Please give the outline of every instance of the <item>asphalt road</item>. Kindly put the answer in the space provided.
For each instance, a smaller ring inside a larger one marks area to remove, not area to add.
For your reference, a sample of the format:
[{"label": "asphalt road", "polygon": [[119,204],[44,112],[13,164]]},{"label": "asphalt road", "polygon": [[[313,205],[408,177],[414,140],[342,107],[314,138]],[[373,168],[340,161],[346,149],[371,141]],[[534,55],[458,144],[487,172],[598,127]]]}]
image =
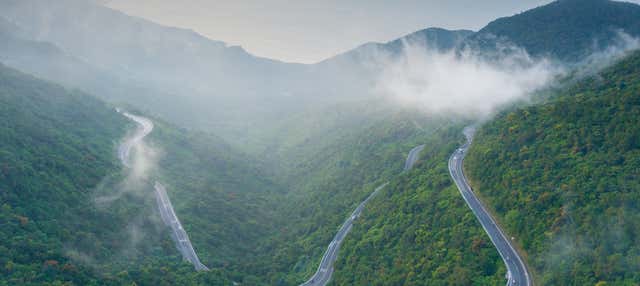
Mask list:
[{"label": "asphalt road", "polygon": [[153,130],[154,126],[150,120],[146,118],[130,114],[126,112],[121,112],[118,108],[118,112],[120,112],[126,117],[138,124],[138,128],[133,135],[127,137],[120,145],[118,149],[118,156],[123,165],[130,169],[131,163],[130,153],[132,148],[137,145]]},{"label": "asphalt road", "polygon": [[420,152],[424,149],[425,145],[421,145],[412,149],[409,153],[407,158],[405,162],[404,171],[406,171],[410,170],[417,161],[419,157],[418,156]]},{"label": "asphalt road", "polygon": [[209,270],[199,259],[192,245],[186,232],[174,211],[170,200],[163,185],[156,181],[154,186],[158,207],[160,211],[161,217],[165,224],[169,226],[172,230],[172,236],[180,253],[182,254],[183,258],[192,263],[197,271]]},{"label": "asphalt road", "polygon": [[[366,205],[379,191],[385,187],[389,183],[385,183],[377,188],[362,202],[358,206],[347,219],[340,228],[338,232],[330,243],[322,258],[322,259],[318,268],[312,277],[300,286],[325,286],[330,280],[334,270],[333,266],[337,257],[339,249],[344,239],[351,229],[355,220],[360,216]],[[412,149],[409,153],[405,162],[404,171],[410,170],[417,160],[420,152],[424,149],[424,145],[421,145]]]},{"label": "asphalt road", "polygon": [[[165,188],[161,183],[156,181],[154,185],[155,192],[154,192],[161,217],[164,223],[172,229],[172,237],[176,243],[176,247],[179,251],[185,260],[189,261],[197,271],[205,270],[209,270],[206,266],[201,263],[190,241],[186,232],[174,211],[174,210]],[[131,150],[136,146],[141,143],[144,138],[153,131],[154,126],[152,121],[143,117],[130,114],[117,109],[117,111],[121,113],[126,117],[138,124],[138,128],[132,135],[127,137],[121,144],[118,149],[118,156],[125,167],[130,168],[132,163],[130,158]]]},{"label": "asphalt road", "polygon": [[522,259],[513,246],[510,239],[503,232],[479,200],[475,195],[466,178],[463,171],[463,164],[464,158],[472,141],[474,130],[473,128],[466,128],[464,133],[467,138],[467,142],[454,152],[449,159],[449,171],[451,176],[467,204],[480,222],[485,231],[488,235],[502,258],[508,270],[507,277],[507,286],[521,285],[528,286],[532,285],[529,273]]}]

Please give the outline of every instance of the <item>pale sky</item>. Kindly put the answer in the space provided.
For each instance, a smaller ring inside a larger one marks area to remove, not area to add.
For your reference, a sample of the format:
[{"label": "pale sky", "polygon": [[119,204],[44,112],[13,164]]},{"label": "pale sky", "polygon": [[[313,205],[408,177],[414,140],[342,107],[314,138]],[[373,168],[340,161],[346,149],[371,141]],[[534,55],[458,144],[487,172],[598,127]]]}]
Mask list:
[{"label": "pale sky", "polygon": [[[440,27],[450,29],[467,29],[478,30],[490,21],[498,17],[512,15],[537,6],[552,2],[548,0],[382,0],[183,0],[103,0],[109,7],[165,25],[191,29],[211,39],[223,41],[232,45],[239,45],[254,55],[291,62],[314,63],[371,41],[385,42],[426,27]],[[640,0],[634,0],[637,4]]]}]

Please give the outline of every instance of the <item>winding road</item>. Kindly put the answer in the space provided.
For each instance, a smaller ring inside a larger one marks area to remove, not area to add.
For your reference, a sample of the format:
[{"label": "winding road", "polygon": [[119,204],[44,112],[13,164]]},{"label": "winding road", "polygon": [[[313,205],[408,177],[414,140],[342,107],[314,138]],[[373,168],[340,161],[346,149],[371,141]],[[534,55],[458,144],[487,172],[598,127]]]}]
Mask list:
[{"label": "winding road", "polygon": [[[333,266],[337,258],[339,249],[344,239],[351,229],[355,220],[360,216],[366,205],[369,201],[378,194],[380,190],[384,188],[388,183],[379,186],[362,202],[358,206],[347,219],[340,228],[338,232],[330,243],[322,258],[319,266],[313,276],[300,286],[325,286],[330,280],[334,270]],[[419,153],[426,147],[422,145],[414,148],[410,151],[405,162],[403,171],[407,171],[411,169],[417,161]]]},{"label": "winding road", "polygon": [[119,109],[116,110],[125,116],[138,124],[138,128],[135,133],[124,140],[120,145],[118,149],[118,156],[123,165],[128,168],[131,168],[131,160],[130,155],[131,149],[141,143],[144,138],[149,134],[150,134],[154,127],[153,123],[149,119],[142,117],[123,112]]},{"label": "winding road", "polygon": [[192,264],[197,271],[204,271],[209,270],[199,259],[186,232],[174,211],[172,205],[165,188],[161,183],[155,182],[154,187],[158,206],[163,222],[172,229],[172,236],[175,242],[177,248],[184,258]]},{"label": "winding road", "polygon": [[[165,188],[161,183],[156,181],[154,185],[156,200],[161,217],[164,223],[172,229],[172,237],[176,243],[176,247],[179,251],[185,260],[189,261],[197,271],[209,270],[199,259],[191,243],[187,234],[177,216],[174,210]],[[153,130],[154,126],[152,121],[144,117],[138,116],[116,109],[121,114],[138,124],[137,130],[122,142],[118,149],[118,156],[124,166],[128,168],[132,167],[130,155],[132,149],[142,143],[142,140]]]},{"label": "winding road", "polygon": [[[520,256],[513,246],[511,242],[475,195],[466,178],[463,171],[463,164],[464,158],[473,139],[474,128],[467,128],[463,131],[468,141],[451,155],[448,166],[450,174],[465,201],[479,221],[501,256],[507,268],[507,286],[514,286],[519,285],[528,286],[532,285],[529,272]],[[325,286],[331,279],[339,250],[346,236],[350,232],[354,222],[361,214],[368,202],[380,192],[388,183],[385,183],[374,190],[352,213],[342,225],[327,248],[317,269],[313,276],[300,286]],[[165,188],[160,182],[155,182],[154,186],[156,199],[163,222],[172,229],[172,236],[183,258],[193,264],[197,271],[209,269],[201,263],[187,235],[174,210]],[[138,145],[155,127],[149,119],[117,110],[125,116],[139,125],[135,133],[128,138],[119,146],[118,155],[124,166],[131,168],[132,161],[130,157],[131,149]],[[403,170],[407,171],[411,169],[417,161],[419,153],[425,148],[423,144],[412,149],[407,156]]]},{"label": "winding road", "polygon": [[529,272],[520,256],[513,246],[511,242],[475,195],[466,178],[463,171],[463,164],[464,158],[473,139],[474,129],[468,127],[463,131],[468,141],[455,151],[450,157],[448,166],[450,174],[465,201],[479,221],[487,234],[498,251],[507,268],[507,285],[512,286],[519,285],[528,286],[532,285]]},{"label": "winding road", "polygon": [[407,158],[405,162],[404,171],[407,171],[411,169],[417,161],[419,157],[418,156],[421,151],[425,148],[425,145],[421,145],[412,149],[409,153]]}]

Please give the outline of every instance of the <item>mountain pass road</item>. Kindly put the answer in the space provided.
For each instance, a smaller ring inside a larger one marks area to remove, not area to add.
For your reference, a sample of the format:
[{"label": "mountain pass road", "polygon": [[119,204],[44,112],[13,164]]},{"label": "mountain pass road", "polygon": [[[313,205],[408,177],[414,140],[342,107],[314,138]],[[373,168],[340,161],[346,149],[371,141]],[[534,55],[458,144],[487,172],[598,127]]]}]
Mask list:
[{"label": "mountain pass road", "polygon": [[467,127],[464,132],[467,142],[455,151],[451,156],[449,160],[448,166],[450,174],[465,201],[474,214],[477,218],[495,246],[507,267],[507,286],[514,286],[519,285],[528,286],[532,285],[529,273],[523,260],[513,246],[511,240],[507,237],[488,212],[480,201],[475,195],[466,178],[463,171],[463,161],[473,138],[474,129]]},{"label": "mountain pass road", "polygon": [[[388,183],[382,185],[377,187],[352,213],[343,224],[329,245],[322,258],[319,266],[312,277],[300,286],[326,286],[330,280],[334,270],[333,266],[337,257],[339,249],[344,239],[351,229],[355,220],[360,216],[366,205],[379,191],[385,187]],[[411,169],[417,160],[420,152],[424,149],[424,145],[421,145],[412,149],[405,160],[404,171],[407,171]]]},{"label": "mountain pass road", "polygon": [[[154,185],[156,201],[163,222],[172,230],[172,237],[176,243],[176,247],[179,251],[185,260],[189,261],[197,271],[209,270],[199,259],[191,243],[187,234],[177,216],[174,210],[165,188],[161,183],[156,181]],[[138,128],[134,133],[123,140],[118,149],[118,156],[124,166],[128,168],[132,168],[131,151],[133,148],[140,145],[145,137],[152,132],[154,125],[152,121],[146,118],[128,113],[117,109],[117,111],[121,113],[126,117],[138,124]]]}]

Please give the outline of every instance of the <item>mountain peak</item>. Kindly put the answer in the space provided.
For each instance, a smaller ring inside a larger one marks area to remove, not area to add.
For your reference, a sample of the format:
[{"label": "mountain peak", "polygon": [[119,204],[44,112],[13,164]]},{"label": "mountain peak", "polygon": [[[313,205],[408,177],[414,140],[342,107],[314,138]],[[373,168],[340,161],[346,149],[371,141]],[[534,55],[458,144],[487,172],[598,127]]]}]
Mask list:
[{"label": "mountain peak", "polygon": [[[561,0],[523,12],[513,16],[498,19],[490,23],[471,38],[480,42],[485,38],[494,38],[514,44],[525,49],[534,56],[547,56],[565,61],[575,62],[594,52],[605,49],[613,43],[620,33],[624,33],[634,37],[640,37],[640,6],[632,3],[603,0]],[[482,45],[488,46],[486,41]]]}]

